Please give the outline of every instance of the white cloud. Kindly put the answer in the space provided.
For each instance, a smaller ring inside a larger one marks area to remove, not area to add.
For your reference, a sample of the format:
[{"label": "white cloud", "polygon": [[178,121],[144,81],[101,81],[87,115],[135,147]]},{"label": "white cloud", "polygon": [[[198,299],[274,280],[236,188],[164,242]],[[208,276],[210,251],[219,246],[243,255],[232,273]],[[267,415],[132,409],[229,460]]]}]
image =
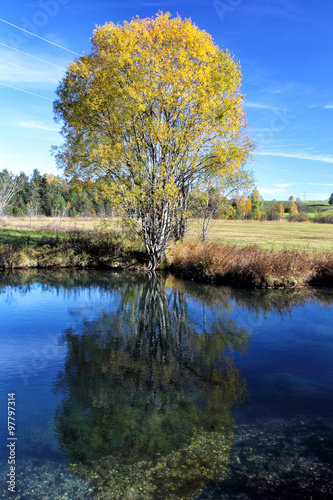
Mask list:
[{"label": "white cloud", "polygon": [[55,88],[60,80],[61,79],[61,75],[58,70],[50,70],[43,68],[39,68],[38,70],[32,69],[18,65],[12,65],[8,63],[4,63],[0,61],[0,72],[2,81],[8,83],[21,84],[25,83],[44,84],[50,85]]},{"label": "white cloud", "polygon": [[258,103],[256,102],[246,101],[244,103],[244,107],[260,109],[266,109],[276,111],[280,108],[268,104]]},{"label": "white cloud", "polygon": [[17,122],[17,126],[25,128],[33,129],[46,130],[44,131],[59,132],[59,128],[45,124],[41,122],[39,122],[32,120],[28,120],[30,121],[21,121]]},{"label": "white cloud", "polygon": [[280,188],[284,188],[289,187],[302,185],[313,186],[318,186],[333,187],[333,183],[319,183],[305,182],[303,183],[294,183],[278,184],[274,184],[274,186],[276,186]]},{"label": "white cloud", "polygon": [[321,186],[332,187],[333,185],[332,183],[313,183],[310,182],[306,183],[306,185]]},{"label": "white cloud", "polygon": [[267,156],[281,157],[297,159],[314,161],[318,161],[328,163],[333,163],[333,158],[332,156],[322,155],[314,155],[303,153],[286,153],[280,152],[260,151],[262,152],[258,151],[255,153],[256,155]]},{"label": "white cloud", "polygon": [[276,194],[276,191],[272,190],[259,187],[258,188],[258,189],[260,193],[271,194]]},{"label": "white cloud", "polygon": [[[64,74],[65,66],[61,61],[60,65],[64,67],[63,71],[58,65],[58,61],[50,60],[50,56],[45,56],[41,59],[36,60],[32,60],[23,54],[12,52],[4,49],[0,46],[0,75],[1,81],[8,83],[39,83],[51,85],[55,87]],[[43,61],[46,61],[50,64],[45,64]]]},{"label": "white cloud", "polygon": [[333,107],[333,105],[325,105],[324,108],[327,109],[332,109]]},{"label": "white cloud", "polygon": [[331,193],[306,193],[306,197],[311,200],[311,199],[314,200],[318,199],[319,200],[324,200],[329,198],[330,194]]},{"label": "white cloud", "polygon": [[288,172],[289,174],[290,170],[288,169],[281,169],[269,166],[259,165],[261,164],[256,164],[256,169],[258,169],[270,171],[284,172]]}]

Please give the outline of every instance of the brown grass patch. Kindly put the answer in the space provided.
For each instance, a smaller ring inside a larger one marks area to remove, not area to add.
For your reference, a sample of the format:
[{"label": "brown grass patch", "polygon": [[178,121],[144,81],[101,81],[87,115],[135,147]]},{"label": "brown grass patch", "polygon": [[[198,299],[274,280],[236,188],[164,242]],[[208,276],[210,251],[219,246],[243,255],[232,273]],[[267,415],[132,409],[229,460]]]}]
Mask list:
[{"label": "brown grass patch", "polygon": [[329,281],[325,284],[332,284],[333,270],[333,255],[309,255],[305,250],[295,251],[288,250],[274,251],[267,251],[255,246],[242,247],[223,245],[215,243],[189,242],[175,244],[169,251],[168,258],[171,271],[182,277],[196,280],[213,282],[219,284],[229,284],[235,286],[260,287],[272,287],[276,288],[301,286],[314,281]]}]

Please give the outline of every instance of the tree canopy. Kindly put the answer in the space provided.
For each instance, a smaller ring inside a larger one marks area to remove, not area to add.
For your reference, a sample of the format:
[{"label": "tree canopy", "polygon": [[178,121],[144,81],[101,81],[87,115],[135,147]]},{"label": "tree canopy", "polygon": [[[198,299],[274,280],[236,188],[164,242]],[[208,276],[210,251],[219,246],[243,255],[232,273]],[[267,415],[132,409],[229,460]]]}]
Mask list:
[{"label": "tree canopy", "polygon": [[71,64],[58,88],[54,107],[56,119],[63,121],[64,146],[56,151],[57,163],[64,168],[66,176],[84,179],[105,179],[126,216],[133,217],[134,225],[145,245],[150,268],[154,269],[163,258],[170,236],[182,234],[190,195],[195,185],[209,175],[225,175],[236,174],[249,158],[254,145],[246,133],[246,120],[242,105],[243,97],[240,92],[241,78],[240,66],[227,50],[220,49],[213,41],[210,35],[193,24],[190,19],[171,18],[170,14],[159,13],[155,18],[135,19],[122,25],[109,23],[95,29],[92,40],[92,51],[90,55],[83,55]]}]

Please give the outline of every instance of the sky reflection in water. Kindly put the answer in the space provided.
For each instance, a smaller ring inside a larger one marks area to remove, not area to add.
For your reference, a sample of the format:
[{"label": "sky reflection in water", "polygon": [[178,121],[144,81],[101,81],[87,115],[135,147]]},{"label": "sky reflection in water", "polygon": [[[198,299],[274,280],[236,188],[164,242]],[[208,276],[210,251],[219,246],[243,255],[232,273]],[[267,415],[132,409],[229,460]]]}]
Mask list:
[{"label": "sky reflection in water", "polygon": [[[120,498],[130,487],[141,492],[142,498],[194,498],[209,480],[223,479],[228,470],[230,452],[237,426],[271,418],[333,419],[333,375],[332,290],[312,291],[250,291],[219,288],[178,281],[171,277],[150,279],[102,273],[30,273],[1,276],[0,298],[2,351],[0,367],[1,394],[16,391],[18,404],[17,424],[21,456],[38,456],[76,464],[75,471],[83,476],[94,477],[101,489],[98,498],[108,489],[108,498]],[[105,474],[93,476],[102,466]],[[1,412],[7,406],[3,398]]]}]

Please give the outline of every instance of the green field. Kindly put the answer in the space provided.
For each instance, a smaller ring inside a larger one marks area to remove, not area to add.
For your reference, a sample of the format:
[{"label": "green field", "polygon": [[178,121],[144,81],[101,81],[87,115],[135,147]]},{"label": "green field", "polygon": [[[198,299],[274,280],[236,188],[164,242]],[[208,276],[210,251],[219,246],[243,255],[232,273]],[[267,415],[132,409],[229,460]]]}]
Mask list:
[{"label": "green field", "polygon": [[[298,201],[296,202],[299,212],[303,212],[307,213],[310,219],[316,216],[319,212],[326,216],[333,214],[333,206],[328,203],[328,201],[319,200],[317,201]],[[261,211],[266,212],[271,210],[273,205],[277,211],[280,204],[282,204],[286,212],[290,206],[291,201],[281,201],[277,200],[275,201],[264,201],[263,210]],[[289,215],[285,212],[285,218],[288,219]]]},{"label": "green field", "polygon": [[[208,241],[213,241],[239,245],[248,245],[255,244],[265,249],[269,249],[279,250],[284,248],[293,249],[319,250],[320,252],[333,250],[333,224],[302,223],[278,222],[253,222],[214,220],[210,224],[208,234]],[[201,225],[199,221],[195,220],[190,223],[187,235],[188,238],[194,238],[198,237]]]},{"label": "green field", "polygon": [[321,212],[325,213],[326,211],[331,212],[333,212],[333,206],[328,203],[327,201],[320,200],[318,201],[303,201],[299,202],[300,206],[300,207],[304,207],[304,211],[307,212]]},{"label": "green field", "polygon": [[[255,244],[265,249],[279,250],[284,248],[291,249],[300,249],[326,251],[333,251],[333,224],[304,223],[290,222],[285,221],[281,222],[269,222],[212,220],[209,226],[208,235],[208,241],[213,241],[242,246]],[[37,244],[39,239],[45,239],[49,236],[54,238],[54,232],[49,232],[46,218],[39,219],[38,224],[34,224],[31,231],[29,219],[8,219],[6,228],[0,230],[0,243],[14,243],[19,241],[23,243],[25,239],[28,243]],[[65,218],[55,229],[65,230],[77,228],[82,230],[95,229],[103,229],[100,218],[77,218],[73,219]],[[196,219],[189,222],[186,238],[193,239],[200,237],[202,221]],[[119,224],[117,219],[113,219],[107,226],[116,228]]]},{"label": "green field", "polygon": [[52,240],[56,237],[55,233],[44,230],[36,230],[16,228],[10,228],[6,227],[0,229],[0,244],[9,245],[36,245],[42,243],[46,244],[48,240]]}]

